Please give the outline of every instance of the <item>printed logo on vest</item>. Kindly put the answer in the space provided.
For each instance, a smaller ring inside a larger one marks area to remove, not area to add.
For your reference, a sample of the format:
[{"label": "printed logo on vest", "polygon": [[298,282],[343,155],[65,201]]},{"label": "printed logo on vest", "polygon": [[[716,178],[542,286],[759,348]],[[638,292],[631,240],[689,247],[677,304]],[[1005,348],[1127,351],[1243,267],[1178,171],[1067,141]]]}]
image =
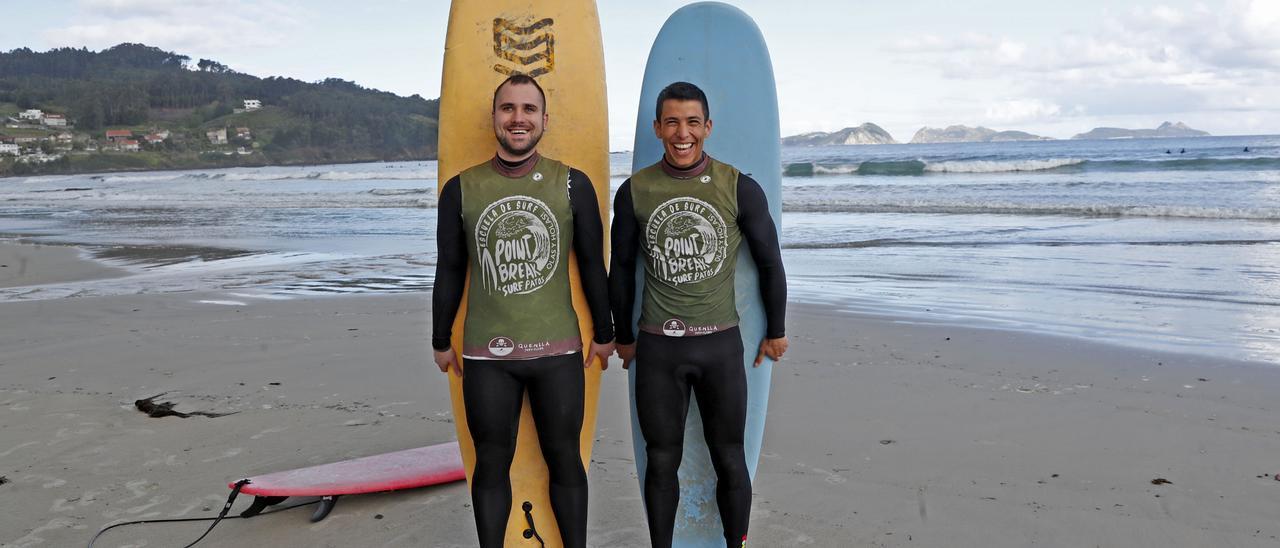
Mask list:
[{"label": "printed logo on vest", "polygon": [[676,337],[681,337],[685,335],[687,331],[687,324],[681,320],[676,318],[672,318],[664,322],[662,328],[663,333],[667,336]]},{"label": "printed logo on vest", "polygon": [[490,340],[488,344],[488,349],[491,354],[498,357],[503,357],[512,353],[515,348],[515,344],[513,340],[507,337],[499,336]]},{"label": "printed logo on vest", "polygon": [[707,202],[689,197],[680,197],[667,201],[657,207],[649,219],[646,228],[646,244],[649,250],[649,258],[658,277],[673,285],[703,281],[719,273],[724,265],[727,249],[726,224],[717,210]]},{"label": "printed logo on vest", "polygon": [[546,284],[555,274],[560,258],[560,240],[559,227],[551,210],[544,202],[528,196],[513,196],[494,202],[483,211],[476,225],[475,239],[481,270],[480,276],[485,290],[490,294],[499,293],[503,296],[532,293]]}]

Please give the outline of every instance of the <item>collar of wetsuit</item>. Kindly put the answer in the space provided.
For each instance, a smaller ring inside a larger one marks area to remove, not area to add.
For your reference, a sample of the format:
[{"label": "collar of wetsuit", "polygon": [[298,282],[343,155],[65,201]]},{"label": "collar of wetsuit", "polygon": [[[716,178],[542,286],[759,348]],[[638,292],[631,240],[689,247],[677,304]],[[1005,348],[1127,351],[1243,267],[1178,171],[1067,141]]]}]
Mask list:
[{"label": "collar of wetsuit", "polygon": [[513,178],[519,178],[523,177],[533,170],[540,158],[540,154],[536,150],[533,154],[523,160],[512,162],[508,162],[495,154],[491,163],[494,169],[500,174],[506,177]]},{"label": "collar of wetsuit", "polygon": [[687,179],[699,176],[708,168],[710,157],[704,152],[698,162],[687,168],[679,168],[670,163],[665,154],[663,156],[661,166],[664,172],[669,176],[680,179]]}]

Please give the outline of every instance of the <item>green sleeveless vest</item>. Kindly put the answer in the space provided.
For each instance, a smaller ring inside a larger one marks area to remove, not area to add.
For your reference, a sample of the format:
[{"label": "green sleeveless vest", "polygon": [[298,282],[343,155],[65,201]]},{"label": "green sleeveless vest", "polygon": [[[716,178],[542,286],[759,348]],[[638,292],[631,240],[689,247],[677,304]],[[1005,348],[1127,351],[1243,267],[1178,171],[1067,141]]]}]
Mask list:
[{"label": "green sleeveless vest", "polygon": [[569,168],[556,160],[540,158],[532,171],[522,178],[508,178],[496,172],[488,161],[460,173],[462,211],[467,241],[470,271],[467,314],[464,326],[462,356],[472,359],[524,359],[572,353],[582,348],[577,316],[572,306],[568,260],[572,241],[573,219],[568,193]]},{"label": "green sleeveless vest", "polygon": [[731,166],[710,158],[710,164],[701,176],[679,180],[666,174],[659,163],[642,169],[631,177],[631,191],[637,221],[642,230],[641,241],[645,270],[645,282],[639,327],[642,331],[669,336],[693,336],[711,334],[737,325],[739,319],[735,305],[735,270],[741,237],[738,225],[737,183],[739,171]]}]

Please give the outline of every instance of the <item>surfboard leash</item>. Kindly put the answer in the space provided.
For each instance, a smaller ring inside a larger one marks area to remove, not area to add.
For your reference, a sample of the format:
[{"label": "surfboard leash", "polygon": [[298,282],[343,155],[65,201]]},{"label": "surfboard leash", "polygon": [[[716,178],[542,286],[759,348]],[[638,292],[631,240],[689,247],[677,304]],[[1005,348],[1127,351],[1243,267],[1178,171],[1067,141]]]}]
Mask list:
[{"label": "surfboard leash", "polygon": [[531,502],[525,501],[522,506],[528,527],[523,533],[524,539],[534,538],[537,540],[542,548],[546,548],[545,542],[536,530],[536,527],[531,513],[533,506]]},{"label": "surfboard leash", "polygon": [[[114,524],[99,530],[89,542],[87,548],[93,548],[95,543],[103,534],[112,529],[129,525],[163,523],[193,522],[202,521],[214,521],[199,538],[184,547],[190,548],[205,538],[223,519],[227,519],[229,511],[242,488],[251,482],[247,479],[240,479],[235,485],[224,506],[217,517],[193,518],[180,518],[149,520],[139,520]],[[267,515],[317,503],[320,500],[315,500],[278,508],[273,510],[256,514],[256,516]],[[253,516],[230,516],[230,519],[246,519]]]}]

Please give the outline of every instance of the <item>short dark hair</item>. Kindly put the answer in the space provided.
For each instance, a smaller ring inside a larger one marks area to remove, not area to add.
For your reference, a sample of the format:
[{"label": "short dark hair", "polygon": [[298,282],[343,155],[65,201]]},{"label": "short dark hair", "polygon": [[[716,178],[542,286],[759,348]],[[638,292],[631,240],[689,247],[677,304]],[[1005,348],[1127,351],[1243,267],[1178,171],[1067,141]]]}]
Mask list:
[{"label": "short dark hair", "polygon": [[668,100],[695,100],[701,103],[704,115],[704,119],[709,119],[709,106],[707,98],[705,94],[700,88],[693,84],[687,82],[679,81],[666,86],[659,94],[656,101],[655,120],[660,120],[661,118],[663,103]]},{"label": "short dark hair", "polygon": [[493,98],[491,110],[496,110],[496,101],[498,93],[504,86],[511,85],[531,85],[535,87],[539,93],[542,100],[543,111],[546,112],[546,98],[545,93],[541,87],[533,77],[523,73],[516,72],[512,74],[496,87],[493,94]]}]

